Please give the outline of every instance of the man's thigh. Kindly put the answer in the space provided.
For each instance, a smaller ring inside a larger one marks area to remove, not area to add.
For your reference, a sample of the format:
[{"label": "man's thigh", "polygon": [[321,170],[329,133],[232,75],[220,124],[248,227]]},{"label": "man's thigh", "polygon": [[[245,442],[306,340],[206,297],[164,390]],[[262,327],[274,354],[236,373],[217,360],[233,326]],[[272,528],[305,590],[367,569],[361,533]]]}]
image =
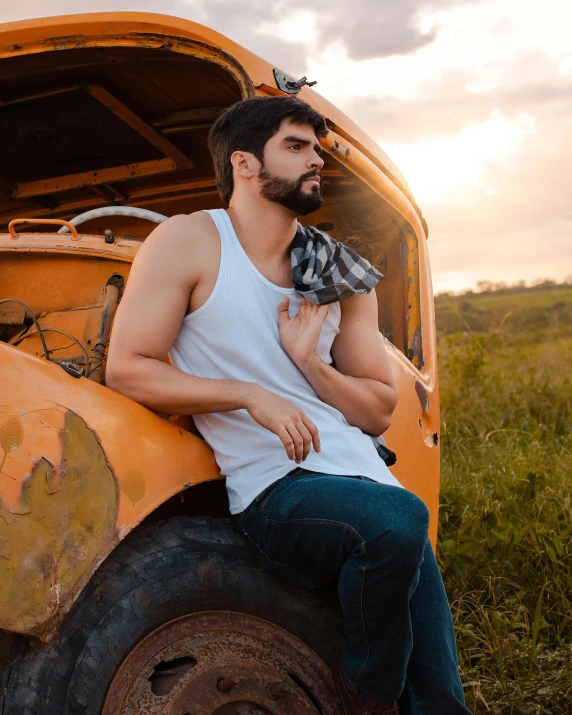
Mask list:
[{"label": "man's thigh", "polygon": [[277,576],[308,588],[318,587],[339,576],[340,571],[349,554],[361,544],[386,532],[395,534],[415,528],[426,509],[419,498],[403,488],[381,484],[360,476],[346,476],[312,473],[284,477],[270,492],[255,500],[245,514],[241,527],[265,567]]}]

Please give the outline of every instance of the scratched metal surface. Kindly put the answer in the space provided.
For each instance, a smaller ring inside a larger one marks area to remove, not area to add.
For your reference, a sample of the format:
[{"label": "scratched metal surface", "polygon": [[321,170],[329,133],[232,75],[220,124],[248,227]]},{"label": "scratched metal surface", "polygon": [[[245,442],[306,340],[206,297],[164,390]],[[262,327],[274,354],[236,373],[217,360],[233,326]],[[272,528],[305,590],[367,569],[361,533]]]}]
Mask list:
[{"label": "scratched metal surface", "polygon": [[38,359],[0,342],[1,385],[0,410],[0,609],[0,628],[48,640],[97,566],[115,546],[137,523],[172,495],[192,484],[220,477],[212,452],[205,442],[128,399],[84,378],[77,380],[56,365]]}]

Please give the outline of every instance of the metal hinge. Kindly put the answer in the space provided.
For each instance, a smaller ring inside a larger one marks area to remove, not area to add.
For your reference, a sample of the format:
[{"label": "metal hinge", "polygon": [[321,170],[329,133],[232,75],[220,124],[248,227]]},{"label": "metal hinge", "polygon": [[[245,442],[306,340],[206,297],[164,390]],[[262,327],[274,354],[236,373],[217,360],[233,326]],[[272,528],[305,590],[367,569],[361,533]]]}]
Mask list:
[{"label": "metal hinge", "polygon": [[303,86],[311,87],[317,83],[317,81],[308,82],[305,76],[296,81],[282,72],[274,68],[273,72],[278,88],[283,91],[290,94],[295,94],[299,92]]}]

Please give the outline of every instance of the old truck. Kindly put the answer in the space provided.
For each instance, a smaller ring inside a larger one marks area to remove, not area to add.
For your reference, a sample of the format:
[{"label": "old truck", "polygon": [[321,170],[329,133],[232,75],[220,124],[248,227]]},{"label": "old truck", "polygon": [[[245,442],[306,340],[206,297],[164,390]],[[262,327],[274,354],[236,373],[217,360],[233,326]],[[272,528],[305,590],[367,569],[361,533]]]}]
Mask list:
[{"label": "old truck", "polygon": [[155,224],[170,215],[220,207],[206,141],[208,130],[221,111],[239,99],[255,95],[294,94],[323,114],[330,130],[324,141],[324,206],[308,219],[361,253],[385,275],[377,288],[379,323],[399,386],[399,403],[386,441],[398,455],[394,475],[430,507],[432,544],[436,539],[439,477],[439,409],[433,304],[425,222],[406,182],[384,151],[344,114],[309,87],[308,79],[290,76],[209,28],[173,17],[141,13],[110,13],[48,18],[0,26],[0,711],[6,715],[167,713],[175,715],[330,714],[337,712],[328,665],[342,638],[335,585],[313,593],[277,581],[263,571],[230,522],[224,484],[212,452],[188,417],[158,415],[105,386],[105,359],[111,325],[138,249]]}]

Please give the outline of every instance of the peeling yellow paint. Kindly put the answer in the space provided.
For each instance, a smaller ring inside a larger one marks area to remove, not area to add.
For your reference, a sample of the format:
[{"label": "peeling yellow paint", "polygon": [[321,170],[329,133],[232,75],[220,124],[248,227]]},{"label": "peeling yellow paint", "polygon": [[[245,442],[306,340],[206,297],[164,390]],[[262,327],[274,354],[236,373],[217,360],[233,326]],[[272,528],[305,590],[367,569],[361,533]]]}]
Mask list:
[{"label": "peeling yellow paint", "polygon": [[38,459],[30,476],[23,482],[19,513],[11,513],[11,525],[0,519],[0,545],[10,545],[10,550],[0,549],[0,602],[0,629],[9,626],[15,630],[33,633],[35,624],[44,623],[67,602],[74,599],[87,562],[96,565],[111,543],[117,541],[116,526],[118,499],[116,479],[96,435],[77,414],[67,411],[63,428],[59,433],[61,455],[57,484],[54,480],[54,466],[44,457]]},{"label": "peeling yellow paint", "polygon": [[[190,484],[217,478],[221,475],[210,447],[201,439],[122,396],[89,380],[75,380],[55,365],[26,354],[0,341],[0,425],[6,446],[12,447],[18,436],[13,420],[21,423],[23,430],[17,447],[7,452],[0,448],[0,463],[6,454],[0,480],[0,628],[49,641],[76,598],[104,558],[124,536],[161,503]],[[125,444],[137,442],[137,450],[125,449]]]},{"label": "peeling yellow paint", "polygon": [[[62,445],[60,434],[65,425],[66,409],[58,405],[44,409],[32,410],[9,418],[3,425],[5,445],[13,443],[14,437],[19,436],[18,446],[0,453],[0,462],[3,466],[0,472],[3,510],[0,506],[0,516],[7,513],[22,514],[29,512],[27,501],[27,490],[24,486],[30,478],[40,459],[45,459],[48,464],[50,488],[56,489],[60,481],[60,466]],[[18,422],[21,427],[20,435],[15,435],[14,422]]]}]

